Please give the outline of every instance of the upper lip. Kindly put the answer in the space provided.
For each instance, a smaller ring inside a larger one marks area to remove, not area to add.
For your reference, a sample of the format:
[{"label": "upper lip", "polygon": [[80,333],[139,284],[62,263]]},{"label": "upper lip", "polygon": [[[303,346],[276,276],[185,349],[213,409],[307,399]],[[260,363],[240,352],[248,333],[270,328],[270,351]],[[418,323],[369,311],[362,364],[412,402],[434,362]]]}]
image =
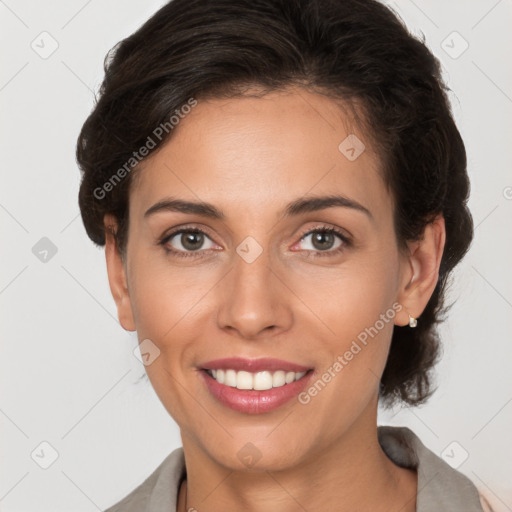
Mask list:
[{"label": "upper lip", "polygon": [[286,371],[301,372],[310,370],[311,368],[291,362],[272,358],[268,358],[250,359],[238,357],[233,357],[231,358],[216,359],[204,363],[200,365],[201,368],[210,370],[215,369],[232,369],[236,371],[245,371],[253,373],[267,370],[272,371],[282,370]]}]

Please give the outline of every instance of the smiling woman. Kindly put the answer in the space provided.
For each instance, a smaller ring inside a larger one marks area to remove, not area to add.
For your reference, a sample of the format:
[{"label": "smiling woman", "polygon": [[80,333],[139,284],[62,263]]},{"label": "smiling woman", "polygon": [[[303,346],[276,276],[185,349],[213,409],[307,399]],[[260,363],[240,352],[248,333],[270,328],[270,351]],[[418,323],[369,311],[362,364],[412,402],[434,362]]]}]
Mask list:
[{"label": "smiling woman", "polygon": [[412,37],[389,9],[372,0],[174,0],[163,7],[133,35],[119,43],[105,61],[105,77],[97,103],[78,139],[77,156],[83,175],[79,199],[86,231],[96,244],[105,245],[109,281],[122,326],[160,354],[145,367],[155,392],[180,429],[183,447],[170,454],[148,479],[109,511],[279,511],[306,510],[439,511],[482,511],[484,505],[474,484],[423,445],[410,428],[377,426],[377,404],[423,404],[431,395],[431,372],[440,352],[436,324],[442,320],[446,279],[472,243],[473,225],[466,203],[469,191],[464,144],[452,118],[438,61],[421,42]]}]

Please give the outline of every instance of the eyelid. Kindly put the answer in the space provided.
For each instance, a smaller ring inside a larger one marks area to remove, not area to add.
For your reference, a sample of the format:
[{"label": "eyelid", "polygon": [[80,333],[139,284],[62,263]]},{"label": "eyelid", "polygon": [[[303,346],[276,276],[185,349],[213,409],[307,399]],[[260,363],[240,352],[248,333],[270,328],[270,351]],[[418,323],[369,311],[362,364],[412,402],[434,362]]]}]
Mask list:
[{"label": "eyelid", "polygon": [[301,240],[307,235],[320,231],[325,231],[332,232],[340,236],[345,242],[350,243],[352,240],[352,236],[347,230],[325,223],[320,222],[318,225],[311,227],[307,228],[301,232],[299,236],[299,240]]}]

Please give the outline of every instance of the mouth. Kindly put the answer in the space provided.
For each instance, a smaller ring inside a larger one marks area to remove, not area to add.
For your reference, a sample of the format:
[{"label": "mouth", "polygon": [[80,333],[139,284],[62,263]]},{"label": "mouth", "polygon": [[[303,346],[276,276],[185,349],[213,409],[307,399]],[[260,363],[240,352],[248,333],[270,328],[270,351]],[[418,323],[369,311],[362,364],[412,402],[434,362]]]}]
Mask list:
[{"label": "mouth", "polygon": [[284,405],[300,393],[311,379],[314,369],[281,360],[265,358],[253,360],[238,358],[225,359],[212,361],[202,364],[199,372],[210,393],[221,404],[239,412],[250,414],[258,414],[270,412]]}]

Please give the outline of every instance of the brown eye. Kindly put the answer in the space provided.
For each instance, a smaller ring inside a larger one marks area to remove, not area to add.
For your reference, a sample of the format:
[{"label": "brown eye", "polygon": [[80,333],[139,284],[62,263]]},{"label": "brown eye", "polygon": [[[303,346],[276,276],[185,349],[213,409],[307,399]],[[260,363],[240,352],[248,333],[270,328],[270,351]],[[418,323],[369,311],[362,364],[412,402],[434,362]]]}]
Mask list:
[{"label": "brown eye", "polygon": [[192,255],[191,253],[197,252],[214,248],[215,245],[206,233],[196,228],[182,228],[166,236],[161,242],[160,242],[169,253],[173,253],[178,256],[185,256]]},{"label": "brown eye", "polygon": [[192,251],[200,249],[204,241],[204,236],[202,233],[194,232],[190,232],[186,233],[182,233],[179,239],[182,245],[186,250],[190,250]]},{"label": "brown eye", "polygon": [[308,251],[314,251],[335,253],[340,246],[348,245],[348,241],[346,237],[333,228],[319,228],[312,230],[302,236],[301,241],[305,247],[302,249]]},{"label": "brown eye", "polygon": [[331,249],[336,241],[336,237],[331,233],[323,231],[324,232],[316,232],[312,234],[312,244],[316,249],[321,250],[326,250]]}]

